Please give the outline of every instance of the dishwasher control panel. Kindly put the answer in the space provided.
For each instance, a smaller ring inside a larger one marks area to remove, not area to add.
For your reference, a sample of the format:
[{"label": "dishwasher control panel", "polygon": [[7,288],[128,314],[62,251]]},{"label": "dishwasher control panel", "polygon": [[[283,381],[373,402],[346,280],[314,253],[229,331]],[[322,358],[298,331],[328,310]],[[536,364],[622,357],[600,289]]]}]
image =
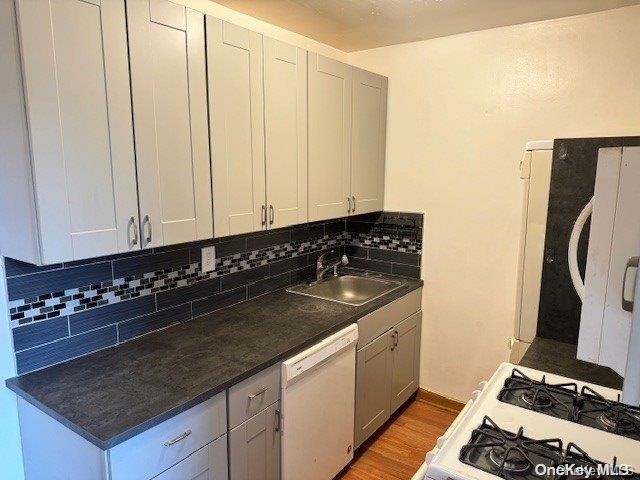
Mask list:
[{"label": "dishwasher control panel", "polygon": [[282,380],[284,386],[287,383],[311,368],[323,362],[331,356],[352,345],[354,345],[358,338],[358,326],[354,324],[325,339],[309,349],[283,363]]}]

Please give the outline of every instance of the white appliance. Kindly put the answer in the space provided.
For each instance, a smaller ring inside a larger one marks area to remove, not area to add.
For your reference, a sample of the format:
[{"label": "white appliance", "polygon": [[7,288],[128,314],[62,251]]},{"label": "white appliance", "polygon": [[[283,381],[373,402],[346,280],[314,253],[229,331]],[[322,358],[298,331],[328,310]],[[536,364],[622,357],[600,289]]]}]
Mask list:
[{"label": "white appliance", "polygon": [[[591,208],[588,204],[576,223],[572,237],[578,239],[582,225],[592,209],[590,234],[585,278],[583,282],[577,269],[576,250],[577,241],[570,242],[569,259],[572,269],[572,281],[583,302],[581,313],[578,349],[578,358],[612,368],[625,378],[625,382],[631,378],[640,383],[640,365],[637,360],[627,362],[627,351],[640,346],[630,346],[632,324],[634,317],[633,309],[640,248],[640,159],[640,147],[619,147],[599,149],[594,195]],[[640,402],[637,395],[633,404]],[[639,314],[636,308],[636,320]],[[627,365],[632,368],[628,372]]]},{"label": "white appliance", "polygon": [[519,362],[536,335],[537,327],[547,218],[553,148],[553,140],[547,141],[533,141],[526,144],[525,153],[520,165],[520,177],[523,182],[523,209],[517,279],[517,292],[514,336],[510,341],[511,354],[509,359],[515,363]]},{"label": "white appliance", "polygon": [[[514,373],[514,367],[534,381],[538,382],[544,378],[548,384],[574,383],[577,392],[582,392],[583,387],[590,388],[606,399],[617,400],[620,391],[589,384],[523,367],[504,363],[498,369],[488,382],[482,382],[462,411],[443,436],[439,438],[435,448],[426,455],[426,461],[413,478],[417,480],[429,479],[434,480],[460,480],[464,479],[499,480],[499,476],[463,462],[460,460],[462,448],[472,440],[472,432],[479,427],[487,416],[503,430],[516,434],[522,426],[524,436],[536,440],[559,438],[562,442],[562,450],[566,451],[572,441],[594,459],[609,465],[616,456],[618,465],[625,464],[629,466],[636,472],[640,472],[640,437],[632,438],[595,428],[568,420],[554,417],[544,413],[544,408],[535,411],[499,400],[507,381]],[[635,409],[634,414],[640,411]]]},{"label": "white appliance", "polygon": [[353,324],[282,363],[281,377],[282,427],[281,447],[282,451],[282,480],[330,480],[353,458],[355,387],[355,349],[358,336],[358,326]]}]

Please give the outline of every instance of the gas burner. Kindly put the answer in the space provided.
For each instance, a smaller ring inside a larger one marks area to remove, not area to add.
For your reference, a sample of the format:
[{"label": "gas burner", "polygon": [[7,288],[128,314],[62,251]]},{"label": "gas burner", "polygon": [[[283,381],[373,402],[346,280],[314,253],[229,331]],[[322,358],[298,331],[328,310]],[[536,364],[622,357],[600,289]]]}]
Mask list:
[{"label": "gas burner", "polygon": [[562,443],[561,439],[539,440],[533,440],[524,436],[522,426],[515,434],[503,430],[486,415],[481,425],[473,431],[469,443],[461,449],[459,458],[462,462],[489,473],[508,479],[515,477],[525,480],[540,478],[535,472],[534,465],[543,464],[549,467],[557,466],[562,460]]},{"label": "gas burner", "polygon": [[600,415],[599,419],[602,423],[607,429],[612,430],[628,433],[633,432],[637,428],[633,420],[622,417],[619,413],[613,412],[607,412]]},{"label": "gas burner", "polygon": [[[494,464],[496,467],[501,468],[508,472],[517,473],[521,473],[527,471],[530,467],[530,463],[524,455],[517,450],[513,450],[510,452],[505,446],[497,446],[490,449],[488,454],[489,458]],[[511,452],[511,457],[509,456]]]},{"label": "gas burner", "polygon": [[552,397],[543,392],[538,392],[537,395],[532,391],[527,391],[521,394],[521,400],[526,404],[534,409],[545,409],[550,407],[553,405],[553,401]]},{"label": "gas burner", "polygon": [[505,380],[505,384],[497,398],[501,401],[536,411],[543,410],[556,418],[571,419],[574,409],[574,400],[578,394],[578,388],[576,383],[548,384],[544,376],[540,382],[529,378],[518,369],[514,369],[511,376]]},{"label": "gas burner", "polygon": [[574,443],[569,443],[563,461],[564,466],[576,467],[590,469],[589,475],[585,471],[583,475],[567,475],[566,480],[636,480],[640,479],[640,475],[621,471],[616,457],[614,457],[612,462],[608,466],[599,461],[592,458],[583,450]]},{"label": "gas burner", "polygon": [[591,427],[636,440],[640,440],[640,408],[626,405],[614,400],[607,399],[589,387],[584,386],[579,395],[576,383],[548,384],[544,375],[540,381],[531,379],[517,369],[513,369],[511,376],[505,380],[505,384],[498,395],[498,400],[507,403],[555,417]]},{"label": "gas burner", "polygon": [[585,386],[582,390],[580,396],[577,400],[577,406],[574,419],[577,423],[585,425],[637,440],[640,440],[640,408],[633,407],[614,401],[606,399],[589,387]]},{"label": "gas burner", "polygon": [[[461,448],[459,458],[461,462],[507,480],[640,480],[640,475],[624,471],[619,465],[616,458],[608,465],[591,457],[575,443],[569,443],[565,452],[561,439],[534,440],[524,436],[522,426],[515,434],[501,429],[493,420],[485,416],[481,425],[472,432],[469,442]],[[561,476],[554,472],[569,467],[568,473]],[[538,465],[545,465],[546,469],[533,468]]]}]

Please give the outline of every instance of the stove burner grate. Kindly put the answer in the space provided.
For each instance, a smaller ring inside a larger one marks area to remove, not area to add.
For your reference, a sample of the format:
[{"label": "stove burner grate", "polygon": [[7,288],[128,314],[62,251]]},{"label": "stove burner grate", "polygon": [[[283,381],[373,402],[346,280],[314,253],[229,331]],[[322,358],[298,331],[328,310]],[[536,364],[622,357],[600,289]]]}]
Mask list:
[{"label": "stove burner grate", "polygon": [[547,383],[544,375],[540,381],[531,379],[515,367],[510,377],[506,379],[503,387],[498,395],[498,400],[507,403],[548,415],[636,440],[640,440],[640,408],[623,404],[618,401],[607,399],[587,386],[583,386],[579,394],[577,384],[572,382],[556,384]]},{"label": "stove burner grate", "polygon": [[542,463],[548,466],[557,466],[562,458],[562,441],[558,439],[533,440],[524,436],[522,426],[515,434],[503,431],[493,420],[485,416],[481,425],[473,431],[470,442],[461,449],[459,459],[464,463],[504,478],[511,478],[515,476],[524,479],[532,479],[539,478],[534,471],[535,466]]},{"label": "stove burner grate", "polygon": [[[469,442],[461,448],[459,458],[461,462],[507,480],[640,480],[640,474],[626,472],[618,466],[616,457],[609,466],[591,457],[575,443],[569,443],[564,451],[561,439],[535,440],[525,437],[523,427],[519,428],[516,434],[502,430],[490,417],[485,416],[481,425],[472,432]],[[534,467],[541,464],[551,468],[540,474],[539,469]],[[561,473],[566,467],[571,467],[568,473]],[[557,473],[553,473],[554,468]]]},{"label": "stove burner grate", "polygon": [[581,394],[577,401],[577,408],[574,418],[576,422],[594,427],[603,430],[609,431],[616,434],[640,440],[640,409],[636,408],[617,402],[608,400],[586,385],[581,389]]}]

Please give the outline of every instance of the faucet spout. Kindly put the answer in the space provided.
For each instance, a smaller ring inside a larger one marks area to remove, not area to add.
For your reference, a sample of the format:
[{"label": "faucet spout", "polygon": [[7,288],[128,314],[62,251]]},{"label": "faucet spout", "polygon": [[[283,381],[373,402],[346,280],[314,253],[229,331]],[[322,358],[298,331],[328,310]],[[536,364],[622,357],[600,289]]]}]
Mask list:
[{"label": "faucet spout", "polygon": [[325,258],[328,254],[334,252],[331,250],[326,252],[319,256],[316,265],[316,282],[321,281],[325,273],[329,270],[333,268],[334,271],[333,275],[338,277],[338,272],[337,270],[339,265],[348,265],[348,259],[345,254],[339,259],[337,259],[326,264],[324,262]]}]

